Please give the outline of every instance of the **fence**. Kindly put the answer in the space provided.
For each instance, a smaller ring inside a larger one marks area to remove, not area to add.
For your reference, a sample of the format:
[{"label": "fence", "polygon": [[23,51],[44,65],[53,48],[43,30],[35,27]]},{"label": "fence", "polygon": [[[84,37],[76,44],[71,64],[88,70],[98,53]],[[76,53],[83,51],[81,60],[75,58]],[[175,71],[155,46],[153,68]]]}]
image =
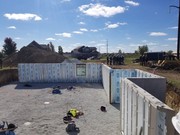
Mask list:
[{"label": "fence", "polygon": [[120,126],[121,134],[124,135],[174,135],[175,133],[174,129],[171,123],[171,119],[175,112],[162,102],[132,82],[126,78],[123,79],[121,79],[121,90],[120,95],[121,99],[120,112]]},{"label": "fence", "polygon": [[102,82],[102,69],[101,64],[76,64],[72,63],[62,64],[55,64],[49,63],[51,64],[33,63],[29,63],[31,64],[18,64],[18,71],[19,81],[22,82],[88,82],[97,83]]}]

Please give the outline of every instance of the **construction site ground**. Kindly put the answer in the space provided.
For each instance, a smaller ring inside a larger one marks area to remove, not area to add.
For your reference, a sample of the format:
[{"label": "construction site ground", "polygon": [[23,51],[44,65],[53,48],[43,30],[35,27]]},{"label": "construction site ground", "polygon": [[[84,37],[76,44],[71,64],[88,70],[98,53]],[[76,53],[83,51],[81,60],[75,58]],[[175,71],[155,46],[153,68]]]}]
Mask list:
[{"label": "construction site ground", "polygon": [[[119,121],[120,115],[119,104],[112,105],[108,102],[106,94],[101,84],[80,84],[48,83],[37,83],[25,85],[19,82],[7,85],[0,87],[0,100],[1,98],[0,107],[0,121],[8,121],[9,123],[13,123],[19,127],[15,131],[16,134],[21,135],[31,135],[29,134],[38,135],[63,135],[67,134],[72,135],[111,135],[109,134],[116,135],[120,134],[119,127],[120,119]],[[70,108],[75,108],[84,113],[84,115],[80,116],[78,119],[74,118],[76,126],[80,129],[80,133],[66,133],[66,129],[67,125],[63,122],[63,118],[66,114]],[[52,90],[54,86],[60,86],[61,94],[52,94]],[[107,111],[108,112],[102,112],[100,109],[101,106],[105,106]],[[72,90],[67,90],[67,86],[73,86],[76,88]]]}]

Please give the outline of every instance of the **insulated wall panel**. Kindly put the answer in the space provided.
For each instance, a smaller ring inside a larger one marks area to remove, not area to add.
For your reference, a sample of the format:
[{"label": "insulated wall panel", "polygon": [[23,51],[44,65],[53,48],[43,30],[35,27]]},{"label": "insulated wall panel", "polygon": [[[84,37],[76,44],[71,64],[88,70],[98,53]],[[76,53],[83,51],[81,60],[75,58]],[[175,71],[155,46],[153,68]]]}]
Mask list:
[{"label": "insulated wall panel", "polygon": [[173,117],[175,112],[165,104],[158,99],[153,96],[126,78],[122,78],[121,80],[120,103],[121,101],[120,110],[120,130],[122,135],[175,135],[175,130],[172,125],[171,120],[172,116]]},{"label": "insulated wall panel", "polygon": [[135,69],[136,73],[136,77],[139,78],[161,78],[161,77],[152,73],[147,72],[137,69]]},{"label": "insulated wall panel", "polygon": [[111,74],[111,101],[109,102],[114,103],[120,103],[120,97],[119,95],[121,90],[120,88],[120,84],[121,86],[120,82],[122,78],[135,77],[136,77],[136,71],[133,69],[114,69],[112,70],[110,76]]},{"label": "insulated wall panel", "polygon": [[18,65],[18,69],[19,81],[22,82],[83,82],[98,83],[102,82],[102,71],[101,64],[85,64],[86,66],[86,72],[85,76],[77,76],[76,71],[76,64],[70,63],[61,64],[57,63],[48,63],[44,64],[40,63],[32,63],[28,64],[20,64]]},{"label": "insulated wall panel", "polygon": [[102,65],[102,80],[103,86],[106,92],[108,99],[109,103],[110,101],[110,94],[111,90],[110,92],[111,85],[110,78],[110,73],[112,69],[109,67],[103,64]]}]

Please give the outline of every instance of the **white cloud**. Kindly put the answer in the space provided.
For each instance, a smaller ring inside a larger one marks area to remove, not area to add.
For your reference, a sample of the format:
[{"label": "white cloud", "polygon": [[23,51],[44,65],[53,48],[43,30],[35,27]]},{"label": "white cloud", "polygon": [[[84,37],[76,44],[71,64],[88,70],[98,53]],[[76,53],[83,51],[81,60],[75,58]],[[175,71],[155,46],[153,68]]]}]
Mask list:
[{"label": "white cloud", "polygon": [[20,37],[15,37],[14,39],[18,40],[22,39]]},{"label": "white cloud", "polygon": [[108,46],[104,43],[98,43],[97,46],[106,46],[104,47]]},{"label": "white cloud", "polygon": [[85,25],[85,22],[79,22],[80,25]]},{"label": "white cloud", "polygon": [[145,40],[142,40],[142,43],[147,43],[149,41]]},{"label": "white cloud", "polygon": [[88,32],[86,31],[89,31],[85,28],[80,28],[80,31]]},{"label": "white cloud", "polygon": [[131,47],[137,47],[142,45],[140,44],[138,44],[132,43],[128,45]]},{"label": "white cloud", "polygon": [[120,26],[116,23],[117,24],[111,24],[107,25],[107,28],[111,28],[110,29],[119,27]]},{"label": "white cloud", "polygon": [[16,27],[14,26],[10,26],[6,28],[10,29],[16,29]]},{"label": "white cloud", "polygon": [[167,28],[169,29],[178,29],[178,27],[176,26],[172,27]]},{"label": "white cloud", "polygon": [[93,44],[97,43],[95,42],[97,41],[91,41],[88,43]]},{"label": "white cloud", "polygon": [[89,16],[100,17],[110,17],[117,14],[122,13],[124,13],[126,9],[123,7],[119,6],[115,7],[111,7],[105,6],[101,4],[92,4],[92,3],[88,5],[83,5],[79,7],[79,10],[83,13]]},{"label": "white cloud", "polygon": [[166,40],[173,41],[177,41],[177,38],[169,38]]},{"label": "white cloud", "polygon": [[71,44],[71,46],[76,47],[85,45],[82,43],[73,43],[75,44]]},{"label": "white cloud", "polygon": [[51,37],[48,38],[46,38],[46,40],[51,41],[57,40]]},{"label": "white cloud", "polygon": [[157,46],[159,44],[156,42],[150,42],[146,40],[142,40],[141,42],[143,43],[140,45],[144,44],[150,46]]},{"label": "white cloud", "polygon": [[73,33],[78,34],[83,34],[83,32],[81,31],[73,31]]},{"label": "white cloud", "polygon": [[105,27],[111,29],[119,27],[121,25],[126,25],[128,23],[123,22],[125,23],[121,23],[117,22],[119,23],[109,24],[109,22],[105,24],[107,27]]},{"label": "white cloud", "polygon": [[11,20],[11,19],[14,20],[19,20],[26,21],[30,20],[39,21],[43,19],[39,16],[35,14],[26,13],[22,14],[21,13],[19,14],[13,13],[11,14],[7,13],[3,15],[5,16],[3,17],[6,17]]},{"label": "white cloud", "polygon": [[155,42],[147,42],[149,43],[145,43],[149,46],[157,46],[159,44]]},{"label": "white cloud", "polygon": [[94,32],[98,32],[98,30],[96,29],[92,29],[89,31]]},{"label": "white cloud", "polygon": [[70,0],[61,0],[61,3],[68,2],[72,1]]},{"label": "white cloud", "polygon": [[153,36],[166,36],[167,34],[168,33],[158,32],[152,32],[148,35]]},{"label": "white cloud", "polygon": [[57,33],[54,35],[61,36],[66,38],[70,38],[72,36],[71,33]]},{"label": "white cloud", "polygon": [[125,3],[130,5],[133,6],[138,6],[141,5],[137,2],[135,2],[131,0],[125,0]]}]

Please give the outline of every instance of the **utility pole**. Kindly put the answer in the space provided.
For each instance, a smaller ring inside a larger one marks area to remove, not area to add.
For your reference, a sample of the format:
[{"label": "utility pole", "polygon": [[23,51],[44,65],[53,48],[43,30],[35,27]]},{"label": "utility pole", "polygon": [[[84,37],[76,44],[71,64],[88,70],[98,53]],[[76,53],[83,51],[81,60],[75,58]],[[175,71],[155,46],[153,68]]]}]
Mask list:
[{"label": "utility pole", "polygon": [[179,61],[179,56],[180,42],[180,0],[179,1],[179,6],[170,5],[172,6],[169,7],[173,7],[178,8],[179,12],[178,17],[178,31],[177,44],[177,58]]}]

